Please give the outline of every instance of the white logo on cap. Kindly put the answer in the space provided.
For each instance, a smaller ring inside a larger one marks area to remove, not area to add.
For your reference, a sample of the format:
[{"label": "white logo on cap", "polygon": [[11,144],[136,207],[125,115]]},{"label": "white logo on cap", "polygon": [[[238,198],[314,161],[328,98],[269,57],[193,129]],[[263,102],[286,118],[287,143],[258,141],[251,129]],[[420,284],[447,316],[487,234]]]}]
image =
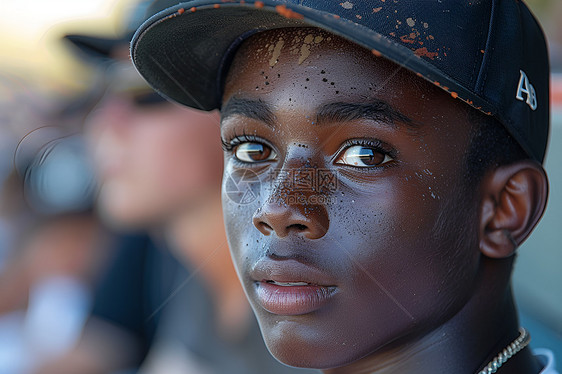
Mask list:
[{"label": "white logo on cap", "polygon": [[[525,101],[533,111],[537,109],[537,103],[536,92],[532,84],[531,85],[527,76],[521,69],[520,72],[520,78],[516,98],[521,101]],[[523,94],[526,94],[527,96],[526,100],[524,99]]]}]

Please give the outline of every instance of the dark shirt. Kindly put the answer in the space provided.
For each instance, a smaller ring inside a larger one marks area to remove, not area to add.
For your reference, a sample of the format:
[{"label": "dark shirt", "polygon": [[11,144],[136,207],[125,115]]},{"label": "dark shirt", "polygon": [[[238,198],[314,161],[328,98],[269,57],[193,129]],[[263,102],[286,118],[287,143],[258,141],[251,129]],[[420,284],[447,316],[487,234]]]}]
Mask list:
[{"label": "dark shirt", "polygon": [[198,277],[179,263],[168,250],[158,247],[145,235],[131,235],[120,238],[115,256],[105,275],[99,285],[95,294],[92,315],[125,329],[134,335],[143,348],[143,359],[147,355],[153,342],[170,341],[179,342],[186,351],[214,373],[245,374],[264,374],[317,373],[317,371],[290,368],[277,362],[267,350],[255,319],[252,315],[251,326],[246,334],[237,341],[226,341],[221,339],[216,327],[213,303],[204,285]]}]

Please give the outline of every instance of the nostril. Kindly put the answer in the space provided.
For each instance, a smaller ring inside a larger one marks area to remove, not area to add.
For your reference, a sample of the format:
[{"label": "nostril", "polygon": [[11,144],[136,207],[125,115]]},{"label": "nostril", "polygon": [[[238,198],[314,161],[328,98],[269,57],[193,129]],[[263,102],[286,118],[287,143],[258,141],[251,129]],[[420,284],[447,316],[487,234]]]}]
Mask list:
[{"label": "nostril", "polygon": [[304,231],[308,229],[309,228],[305,225],[301,224],[293,224],[289,226],[288,229],[293,228],[294,228],[299,231]]},{"label": "nostril", "polygon": [[274,233],[280,238],[290,235],[291,233],[301,235],[309,239],[318,239],[324,236],[328,229],[329,222],[327,212],[325,206],[320,206],[308,209],[306,216],[300,206],[284,206],[272,203],[265,206],[255,212],[252,219],[254,225],[263,235],[268,236]]},{"label": "nostril", "polygon": [[260,222],[258,225],[258,227],[259,231],[266,235],[266,236],[271,234],[274,230],[271,226],[264,222]]}]

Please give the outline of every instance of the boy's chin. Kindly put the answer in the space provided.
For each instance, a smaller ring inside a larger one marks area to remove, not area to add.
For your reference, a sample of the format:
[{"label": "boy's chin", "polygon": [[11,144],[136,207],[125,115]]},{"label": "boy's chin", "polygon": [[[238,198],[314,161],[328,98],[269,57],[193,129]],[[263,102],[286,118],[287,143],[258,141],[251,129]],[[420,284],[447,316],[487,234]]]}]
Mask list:
[{"label": "boy's chin", "polygon": [[269,351],[275,359],[285,365],[298,368],[325,369],[338,367],[347,365],[361,358],[368,353],[352,346],[338,343],[329,326],[324,332],[316,326],[312,327],[306,323],[307,317],[299,322],[299,318],[273,315],[266,312],[268,317],[258,315],[258,319],[264,340]]}]

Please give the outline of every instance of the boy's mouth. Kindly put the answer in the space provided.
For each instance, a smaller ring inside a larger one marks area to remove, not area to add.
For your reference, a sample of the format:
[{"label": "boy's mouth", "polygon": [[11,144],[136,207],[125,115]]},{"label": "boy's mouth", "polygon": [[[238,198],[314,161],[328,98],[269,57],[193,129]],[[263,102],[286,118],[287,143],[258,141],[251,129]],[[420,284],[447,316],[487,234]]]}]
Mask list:
[{"label": "boy's mouth", "polygon": [[279,282],[271,280],[265,280],[264,282],[275,285],[284,287],[301,286],[308,286],[312,284],[305,282]]},{"label": "boy's mouth", "polygon": [[253,288],[255,299],[261,307],[270,313],[277,315],[292,316],[309,314],[316,311],[325,306],[328,302],[338,291],[332,278],[318,268],[293,259],[276,260],[266,259],[261,259],[251,268],[250,275],[253,280],[254,288]]},{"label": "boy's mouth", "polygon": [[318,310],[325,306],[328,302],[336,293],[336,287],[322,286],[312,284],[304,282],[287,282],[264,281],[255,283],[255,292],[258,303],[267,311],[276,315],[292,316],[309,314]]}]

